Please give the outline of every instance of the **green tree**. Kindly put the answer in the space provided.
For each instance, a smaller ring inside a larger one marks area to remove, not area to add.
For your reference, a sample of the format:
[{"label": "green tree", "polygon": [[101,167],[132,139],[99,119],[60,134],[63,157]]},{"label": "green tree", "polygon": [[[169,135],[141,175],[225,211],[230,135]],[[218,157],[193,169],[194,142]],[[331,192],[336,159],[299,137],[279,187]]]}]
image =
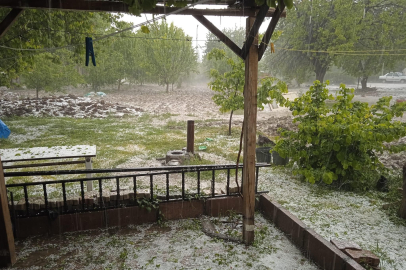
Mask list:
[{"label": "green tree", "polygon": [[[205,49],[203,53],[203,65],[208,75],[212,69],[218,70],[219,73],[223,74],[223,73],[231,70],[231,67],[227,63],[227,61],[214,61],[213,58],[209,59],[208,54],[214,49],[219,49],[224,50],[227,57],[233,59],[236,63],[239,58],[236,54],[223,43],[219,41],[219,40],[213,33],[209,32],[206,36]],[[228,37],[236,44],[241,48],[245,39],[245,28],[239,27],[233,28],[225,28],[221,31]]]},{"label": "green tree", "polygon": [[[76,55],[78,61],[83,61],[84,47],[84,41],[86,36],[92,36],[100,32],[106,24],[110,25],[116,21],[119,16],[106,13],[78,12],[54,11],[27,9],[22,14],[4,35],[0,41],[0,46],[3,46],[0,51],[0,86],[12,86],[12,79],[16,78],[26,70],[31,69],[34,63],[37,54],[44,52],[42,48],[52,48],[70,45],[73,45]],[[0,9],[0,18],[4,18],[9,13],[10,9],[3,9]],[[45,50],[45,52],[53,52],[56,50]]]},{"label": "green tree", "polygon": [[54,92],[60,90],[65,86],[75,86],[80,83],[84,83],[83,77],[78,73],[72,52],[65,50],[59,50],[58,53],[42,53],[34,56],[33,66],[22,75],[26,86],[29,88],[36,89],[36,97],[39,98],[39,91],[43,90],[47,92]]},{"label": "green tree", "polygon": [[154,76],[150,79],[160,85],[165,85],[167,94],[169,91],[169,87],[171,84],[173,90],[173,85],[181,80],[192,72],[197,72],[197,55],[192,45],[192,39],[184,33],[182,29],[175,26],[171,22],[170,26],[164,19],[159,23],[154,23],[149,26],[150,32],[147,34],[140,31],[136,34],[145,38],[141,44],[145,50],[144,55],[148,64],[146,64],[147,71]]},{"label": "green tree", "polygon": [[[244,109],[244,98],[243,93],[245,81],[245,63],[240,58],[236,61],[232,58],[227,57],[226,52],[215,47],[207,56],[209,60],[224,61],[229,67],[229,71],[222,73],[215,69],[210,70],[211,81],[208,86],[217,93],[213,97],[213,101],[219,106],[221,112],[226,112],[230,111],[229,128],[229,135],[231,135],[231,125],[233,113],[235,110]],[[279,102],[283,101],[282,93],[286,93],[288,92],[286,84],[283,82],[271,77],[268,77],[261,80],[261,84],[258,89],[257,100],[257,106],[263,110],[263,104],[267,104],[271,101],[267,98],[274,99]]]},{"label": "green tree", "polygon": [[[406,44],[406,19],[404,13],[406,7],[406,3],[390,1],[366,0],[358,5],[363,6],[363,12],[362,16],[358,16],[358,21],[353,30],[357,32],[357,40],[353,43],[352,50],[357,51],[353,54],[338,57],[338,64],[347,73],[353,76],[361,79],[362,89],[366,89],[368,78],[373,75],[378,74],[384,66],[388,69],[393,68],[396,62],[406,58],[403,56],[392,56],[389,54],[403,54],[401,50],[397,51],[395,49],[404,48]],[[386,52],[387,49],[395,51],[392,52]]]},{"label": "green tree", "polygon": [[288,17],[279,24],[279,28],[282,32],[281,36],[276,42],[276,53],[281,55],[276,59],[279,61],[269,61],[268,64],[270,70],[280,69],[288,79],[294,72],[298,73],[292,77],[301,79],[305,77],[307,70],[313,70],[316,75],[316,80],[323,81],[325,74],[336,58],[336,54],[328,53],[328,51],[347,50],[352,48],[352,43],[356,40],[357,32],[351,31],[358,21],[358,15],[361,14],[359,5],[352,0],[334,0],[330,1],[318,0],[306,0],[296,2],[294,8],[288,12]]}]

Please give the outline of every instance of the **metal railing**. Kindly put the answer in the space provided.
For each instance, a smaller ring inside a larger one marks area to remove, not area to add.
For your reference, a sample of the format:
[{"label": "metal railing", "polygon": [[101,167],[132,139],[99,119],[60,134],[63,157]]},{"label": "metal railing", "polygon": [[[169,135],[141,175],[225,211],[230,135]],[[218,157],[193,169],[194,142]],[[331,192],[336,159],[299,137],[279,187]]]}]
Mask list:
[{"label": "metal railing", "polygon": [[[10,193],[11,207],[14,218],[28,217],[42,215],[49,215],[50,211],[54,213],[63,214],[78,212],[95,211],[103,209],[115,208],[128,206],[139,205],[139,199],[164,201],[185,200],[230,196],[230,185],[231,171],[237,169],[235,164],[228,165],[214,165],[180,166],[124,169],[104,169],[82,170],[46,171],[16,172],[4,173],[4,177],[58,175],[100,173],[126,173],[132,172],[131,174],[85,178],[71,179],[10,184],[6,185],[7,190],[15,189],[23,189],[23,198],[24,202],[17,207],[13,199],[13,192]],[[226,189],[225,194],[216,194],[215,190],[216,186],[216,171],[226,171]],[[176,174],[181,174],[181,194],[170,194],[170,176]],[[195,173],[197,178],[195,193],[187,193],[185,186],[185,174]],[[164,176],[165,180],[165,196],[154,194],[154,179],[158,176]],[[206,171],[211,171],[210,183],[210,194],[202,193],[201,186],[201,174]],[[42,189],[42,195],[41,202],[37,203],[30,203],[30,195],[27,188],[32,186]],[[60,183],[62,191],[62,198],[49,200],[48,187]],[[80,196],[73,199],[67,198],[67,190],[70,183],[80,183]],[[145,193],[140,194],[138,180],[142,177],[149,178],[149,195]],[[85,194],[84,185],[86,181],[97,181],[97,187],[90,198]],[[132,183],[132,190],[123,190],[120,189],[122,179],[131,179]],[[256,164],[256,175],[255,192],[259,193],[257,189],[258,183],[259,168],[271,166],[267,164]],[[105,193],[106,187],[105,181],[114,181],[116,189],[112,192]],[[243,164],[238,165],[242,172]],[[241,193],[243,179],[241,179]],[[143,198],[138,197],[143,194]]]}]

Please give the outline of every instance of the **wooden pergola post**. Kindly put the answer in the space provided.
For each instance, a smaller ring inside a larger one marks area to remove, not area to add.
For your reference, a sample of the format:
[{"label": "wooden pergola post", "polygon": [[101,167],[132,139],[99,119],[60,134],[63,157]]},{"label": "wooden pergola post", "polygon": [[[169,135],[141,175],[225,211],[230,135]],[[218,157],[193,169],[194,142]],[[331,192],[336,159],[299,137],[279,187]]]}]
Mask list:
[{"label": "wooden pergola post", "polygon": [[[247,50],[249,50],[245,61],[245,75],[244,98],[244,128],[243,133],[244,137],[243,150],[243,229],[243,240],[246,245],[251,245],[254,240],[255,187],[255,158],[256,136],[257,108],[257,91],[258,69],[258,36],[256,35],[252,44]],[[255,17],[248,17],[246,27],[247,31],[247,35],[249,35],[250,30],[255,21]]]},{"label": "wooden pergola post", "polygon": [[3,170],[1,159],[0,160],[0,267],[9,267],[16,263],[16,258],[14,240],[10,215],[7,198],[7,195]]}]

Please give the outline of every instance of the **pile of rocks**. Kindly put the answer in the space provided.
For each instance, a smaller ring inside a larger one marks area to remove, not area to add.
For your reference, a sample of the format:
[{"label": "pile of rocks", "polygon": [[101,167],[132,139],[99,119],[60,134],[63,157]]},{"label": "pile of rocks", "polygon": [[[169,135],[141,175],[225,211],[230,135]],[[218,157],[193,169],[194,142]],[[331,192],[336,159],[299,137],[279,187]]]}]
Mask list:
[{"label": "pile of rocks", "polygon": [[0,117],[4,116],[8,117],[13,116],[41,116],[62,117],[85,118],[105,118],[109,116],[120,117],[127,115],[138,116],[142,114],[143,110],[139,108],[131,106],[128,107],[119,105],[118,103],[114,104],[107,102],[101,98],[79,97],[71,94],[57,97],[53,96],[49,97],[44,97],[37,99],[24,98],[20,99],[18,95],[10,92],[0,96],[0,102],[2,105],[0,108]]}]

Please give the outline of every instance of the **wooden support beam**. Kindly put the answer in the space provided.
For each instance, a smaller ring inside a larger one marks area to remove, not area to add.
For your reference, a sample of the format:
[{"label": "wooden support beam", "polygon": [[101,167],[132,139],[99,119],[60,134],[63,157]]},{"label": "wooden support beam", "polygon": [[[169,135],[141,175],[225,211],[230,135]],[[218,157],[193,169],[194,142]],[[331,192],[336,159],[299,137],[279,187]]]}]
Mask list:
[{"label": "wooden support beam", "polygon": [[11,267],[16,261],[15,247],[11,221],[10,215],[7,198],[7,194],[5,184],[5,180],[1,160],[0,161],[0,268],[5,267]]},{"label": "wooden support beam", "polygon": [[[213,16],[235,16],[240,17],[255,16],[259,9],[253,8],[238,9],[234,8],[229,8],[227,9],[187,9],[175,14],[176,15],[190,15]],[[168,7],[164,8],[163,6],[158,6],[151,10],[145,11],[142,13],[151,14],[165,14],[173,12],[179,9],[179,8]],[[274,8],[270,8],[264,17],[273,17],[275,10]],[[286,12],[284,15],[286,16]]]},{"label": "wooden support beam", "polygon": [[270,41],[275,29],[280,17],[282,17],[281,15],[283,14],[285,7],[285,5],[283,1],[279,1],[278,7],[277,7],[275,12],[262,39],[261,43],[259,46],[258,57],[258,61],[260,61],[261,60],[268,45]]},{"label": "wooden support beam", "polygon": [[2,38],[5,34],[9,28],[20,15],[22,13],[23,9],[15,8],[13,8],[3,20],[0,24],[0,38]]},{"label": "wooden support beam", "polygon": [[255,21],[247,34],[246,41],[241,51],[241,57],[242,59],[246,59],[246,57],[253,43],[254,39],[257,35],[260,27],[265,17],[265,16],[269,9],[268,5],[265,2],[261,7],[257,15],[256,16]]},{"label": "wooden support beam", "polygon": [[406,163],[403,167],[403,195],[399,212],[399,216],[404,219],[406,219]]},{"label": "wooden support beam", "polygon": [[[245,60],[245,75],[244,98],[244,126],[243,133],[244,137],[243,154],[243,235],[243,239],[246,245],[251,245],[254,240],[254,224],[255,202],[255,159],[256,137],[257,107],[257,92],[258,70],[258,49],[257,44],[258,40],[256,36],[249,50],[248,54]],[[247,17],[247,34],[254,24],[255,17]]]},{"label": "wooden support beam", "polygon": [[97,11],[116,12],[124,12],[129,13],[128,5],[122,2],[112,1],[85,1],[81,0],[77,1],[69,0],[28,0],[24,1],[4,0],[0,0],[0,7],[16,8],[25,9],[62,9],[68,11],[76,11],[80,10],[87,11],[92,11],[99,12]]},{"label": "wooden support beam", "polygon": [[198,15],[193,15],[194,19],[195,18],[211,32],[218,38],[228,47],[236,54],[244,60],[246,58],[242,58],[241,53],[241,49],[221,31],[208,20],[204,16]]}]

